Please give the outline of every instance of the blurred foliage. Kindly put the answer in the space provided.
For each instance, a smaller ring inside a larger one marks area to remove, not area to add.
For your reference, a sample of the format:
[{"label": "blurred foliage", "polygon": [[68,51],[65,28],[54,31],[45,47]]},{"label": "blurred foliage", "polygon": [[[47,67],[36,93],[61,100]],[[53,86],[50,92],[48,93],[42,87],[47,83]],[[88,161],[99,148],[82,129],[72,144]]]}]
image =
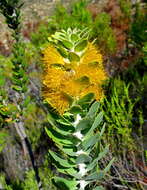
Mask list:
[{"label": "blurred foliage", "polygon": [[8,136],[8,132],[4,127],[8,124],[6,123],[11,122],[12,118],[11,120],[10,116],[12,112],[12,105],[10,104],[8,104],[8,98],[7,93],[5,87],[6,83],[8,83],[12,74],[11,72],[12,70],[12,65],[10,59],[11,58],[6,58],[0,55],[0,152],[2,151],[6,144],[6,137]]},{"label": "blurred foliage", "polygon": [[8,135],[6,132],[1,130],[0,133],[0,153],[2,151],[4,147],[6,142],[6,138]]},{"label": "blurred foliage", "polygon": [[54,176],[53,172],[50,167],[51,164],[49,159],[47,154],[46,156],[42,167],[39,168],[40,177],[42,182],[42,186],[44,190],[50,190],[48,189],[55,190],[56,190],[56,187],[53,185],[52,180],[52,179]]},{"label": "blurred foliage", "polygon": [[143,59],[146,66],[147,66],[147,40],[144,44],[143,49],[142,47],[143,55]]},{"label": "blurred foliage", "polygon": [[[13,93],[8,90],[10,85],[12,84],[11,80],[12,74],[12,70],[14,73],[12,62],[11,60],[12,56],[10,57],[5,57],[1,55],[0,58],[0,129],[5,127],[10,123],[14,122],[17,114],[18,117],[18,110],[15,104],[10,101],[9,99],[14,97],[14,94],[8,95],[8,92]],[[26,107],[22,114],[25,119],[26,132],[33,146],[33,150],[36,146],[41,134],[41,127],[42,127],[41,123],[43,122],[44,118],[44,113],[41,108],[38,107],[32,97],[28,96],[25,100],[23,104]],[[30,43],[26,43],[24,47],[25,47],[25,54],[22,53],[23,59],[26,63],[27,62],[28,66],[33,66],[34,62],[37,61],[38,57],[35,57],[36,50],[34,46]],[[36,68],[35,70],[27,71],[27,75],[31,78],[39,78],[41,74],[37,73]],[[9,129],[7,127],[6,131],[8,132]]]},{"label": "blurred foliage", "polygon": [[7,81],[8,83],[8,78],[10,81],[10,79],[12,75],[12,65],[11,58],[9,57],[5,57],[1,55],[0,56],[0,87],[4,86]]},{"label": "blurred foliage", "polygon": [[46,22],[42,22],[42,24],[41,22],[36,32],[31,33],[31,41],[35,48],[40,49],[41,46],[45,43],[46,43],[48,38],[50,34],[55,33],[53,32],[57,29],[56,28],[52,26],[48,26],[50,25]]},{"label": "blurred foliage", "polygon": [[67,30],[70,26],[72,29],[77,28],[83,28],[88,26],[92,24],[92,17],[90,13],[86,9],[86,5],[87,5],[86,1],[82,1],[84,0],[77,2],[74,4],[72,6],[70,11],[65,8],[64,6],[60,5],[57,6],[56,9],[54,16],[52,18],[52,23],[56,28],[56,30],[65,29]]},{"label": "blurred foliage", "polygon": [[[38,190],[38,184],[36,182],[35,175],[33,170],[30,170],[26,172],[25,176],[23,181],[18,180],[14,181],[12,181],[6,180],[5,174],[4,173],[0,173],[0,185],[4,188],[2,189],[9,190]],[[45,190],[50,190],[48,189],[55,190],[56,190],[55,186],[53,185],[51,180],[53,176],[53,175],[50,168],[49,167],[49,163],[48,159],[45,159],[44,162],[43,166],[39,168],[39,171],[42,183],[42,188]]]},{"label": "blurred foliage", "polygon": [[129,66],[127,70],[125,70],[119,74],[122,81],[123,80],[126,84],[127,85],[131,83],[130,93],[130,97],[134,99],[137,98],[138,100],[134,108],[134,111],[135,117],[139,117],[138,116],[137,110],[141,110],[143,113],[143,117],[147,118],[146,117],[147,107],[147,74],[146,70],[147,62],[147,31],[146,33],[147,24],[146,5],[144,6],[139,3],[135,3],[137,4],[134,4],[134,10],[132,20],[130,24],[130,28],[128,42],[129,48],[127,48],[126,53],[126,57],[131,51],[132,55],[137,57],[134,60],[129,63]]},{"label": "blurred foliage", "polygon": [[135,13],[133,19],[133,21],[131,27],[130,36],[133,41],[138,48],[142,48],[142,46],[143,46],[146,41],[147,43],[147,34],[146,30],[147,26],[147,18],[146,9],[142,7],[141,7],[139,3],[138,2],[135,6]]},{"label": "blurred foliage", "polygon": [[5,18],[7,24],[10,29],[12,29],[13,36],[16,41],[18,41],[20,37],[20,11],[23,4],[21,1],[22,0],[4,0],[0,1],[0,13],[2,13]]},{"label": "blurred foliage", "polygon": [[102,50],[106,53],[114,53],[116,49],[116,40],[112,29],[111,28],[111,17],[106,13],[99,13],[95,19],[93,19],[91,13],[88,11],[87,6],[88,2],[81,0],[82,1],[78,1],[72,5],[70,10],[61,5],[58,5],[53,16],[49,18],[49,22],[45,24],[41,24],[36,34],[32,34],[32,43],[37,47],[41,45],[43,44],[41,43],[46,43],[48,37],[56,31],[60,31],[61,29],[65,29],[65,30],[70,27],[72,29],[77,28],[82,29],[86,27],[90,30],[90,39],[92,40],[96,38],[97,39],[97,43],[101,50]]},{"label": "blurred foliage", "polygon": [[119,4],[121,9],[124,14],[125,17],[128,18],[126,17],[130,18],[131,16],[131,7],[132,9],[131,1],[129,0],[119,0]]},{"label": "blurred foliage", "polygon": [[30,101],[29,99],[29,104],[28,104],[24,113],[23,112],[23,116],[25,119],[25,124],[27,136],[28,136],[31,142],[34,151],[37,146],[41,135],[43,130],[43,126],[42,125],[45,119],[45,115],[42,109],[38,106],[37,106],[35,102],[30,102]]},{"label": "blurred foliage", "polygon": [[92,37],[95,38],[96,38],[98,46],[104,51],[102,52],[106,54],[109,53],[114,53],[114,52],[116,49],[116,41],[112,28],[110,27],[111,21],[111,16],[104,12],[99,14],[98,14],[94,21],[92,27],[93,25],[92,30]]},{"label": "blurred foliage", "polygon": [[1,173],[0,178],[0,184],[3,189],[8,190],[14,190],[10,187],[12,186],[7,185],[5,178],[5,175],[2,175]]}]

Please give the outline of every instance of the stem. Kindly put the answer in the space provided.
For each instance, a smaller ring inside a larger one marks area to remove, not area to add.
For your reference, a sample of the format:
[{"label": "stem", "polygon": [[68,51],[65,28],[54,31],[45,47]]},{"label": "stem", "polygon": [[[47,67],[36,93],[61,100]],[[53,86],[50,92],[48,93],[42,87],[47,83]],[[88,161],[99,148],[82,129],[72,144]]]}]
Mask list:
[{"label": "stem", "polygon": [[[79,173],[81,176],[85,176],[87,172],[86,168],[85,170],[86,164],[84,163],[80,163],[82,164],[78,164]],[[85,188],[87,184],[85,180],[81,180],[79,181],[80,189],[78,190],[85,190]],[[80,114],[77,114],[76,119],[73,124],[75,128],[76,128],[82,118],[81,118]],[[81,140],[82,142],[83,136],[81,133],[82,132],[77,132],[73,134],[75,136]],[[79,151],[77,151],[77,157],[81,154],[85,153],[84,152],[82,149]]]}]

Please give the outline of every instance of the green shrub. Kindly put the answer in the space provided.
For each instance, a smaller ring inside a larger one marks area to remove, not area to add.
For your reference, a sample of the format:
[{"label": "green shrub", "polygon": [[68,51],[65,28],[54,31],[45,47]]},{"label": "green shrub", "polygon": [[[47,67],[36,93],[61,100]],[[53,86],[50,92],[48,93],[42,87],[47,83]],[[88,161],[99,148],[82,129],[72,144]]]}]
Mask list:
[{"label": "green shrub", "polygon": [[134,123],[133,125],[134,110],[135,104],[136,104],[138,100],[137,98],[133,100],[130,96],[130,89],[132,88],[131,84],[125,85],[127,84],[123,81],[119,79],[115,79],[111,81],[111,85],[108,96],[104,98],[104,101],[102,105],[102,108],[104,112],[104,118],[108,125],[107,128],[106,135],[109,140],[108,141],[116,151],[120,151],[119,154],[124,148],[131,149],[132,149],[134,145],[133,142],[132,134]]},{"label": "green shrub", "polygon": [[3,188],[6,190],[13,190],[11,186],[9,185],[7,185],[5,178],[5,176],[1,174],[0,175],[0,184],[2,187]]},{"label": "green shrub", "polygon": [[138,48],[142,48],[142,47],[147,40],[147,34],[146,30],[147,26],[147,15],[145,11],[145,9],[141,8],[142,7],[138,4],[136,4],[136,8],[134,18],[133,16],[133,21],[131,25],[130,37],[135,43]]},{"label": "green shrub", "polygon": [[124,16],[130,18],[131,14],[131,1],[129,0],[119,0],[119,4],[121,9],[124,14]]},{"label": "green shrub", "polygon": [[71,11],[68,10],[62,6],[61,5],[57,6],[55,13],[55,14],[52,18],[53,23],[56,25],[56,30],[65,29],[65,30],[69,28],[69,27],[73,29],[76,28],[84,28],[91,25],[92,23],[92,17],[90,13],[86,8],[87,4],[86,1],[82,0],[81,1],[74,3],[71,8]]},{"label": "green shrub", "polygon": [[60,4],[57,5],[53,16],[49,18],[48,24],[47,22],[43,23],[40,25],[38,30],[37,33],[32,33],[31,37],[33,44],[35,44],[36,47],[40,47],[44,42],[45,44],[49,35],[55,33],[55,31],[63,29],[72,28],[83,28],[90,25],[92,22],[92,17],[86,8],[87,2],[82,0],[82,1],[74,3],[71,8],[71,11],[67,10],[67,8],[66,8]]},{"label": "green shrub", "polygon": [[90,36],[91,40],[97,39],[97,42],[100,48],[101,49],[102,49],[105,54],[109,53],[113,53],[116,49],[116,40],[113,31],[110,26],[111,22],[111,17],[106,13],[101,13],[95,18],[97,19],[92,19],[92,15],[91,14],[86,7],[88,3],[86,1],[82,0],[82,1],[77,2],[72,5],[71,10],[69,10],[61,5],[57,6],[54,14],[50,19],[49,17],[49,22],[46,24],[42,24],[39,28],[37,32],[32,34],[32,41],[37,48],[41,46],[42,46],[43,43],[46,43],[48,37],[56,31],[63,29],[71,28],[72,29],[76,28],[80,29],[87,28],[91,31]]},{"label": "green shrub", "polygon": [[98,14],[93,23],[92,32],[92,38],[96,38],[97,40],[97,42],[99,46],[104,52],[105,54],[108,53],[113,53],[115,51],[116,47],[116,41],[112,28],[110,27],[111,21],[111,16],[104,12],[99,14]]}]

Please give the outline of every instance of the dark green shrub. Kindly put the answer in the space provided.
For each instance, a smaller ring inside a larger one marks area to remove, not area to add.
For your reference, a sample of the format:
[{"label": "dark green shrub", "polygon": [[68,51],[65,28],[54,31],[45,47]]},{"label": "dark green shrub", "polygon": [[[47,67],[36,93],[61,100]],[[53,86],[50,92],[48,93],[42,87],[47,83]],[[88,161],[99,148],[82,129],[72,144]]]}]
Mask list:
[{"label": "dark green shrub", "polygon": [[111,144],[114,149],[120,153],[124,148],[129,149],[133,148],[133,141],[132,134],[133,126],[134,108],[137,101],[137,98],[133,100],[131,98],[130,93],[130,89],[132,88],[130,84],[126,85],[125,82],[119,79],[115,79],[111,81],[111,84],[110,89],[108,95],[108,96],[104,98],[104,101],[102,105],[102,109],[104,110],[104,117],[108,125],[107,128],[106,135],[109,140],[108,140]]},{"label": "dark green shrub", "polygon": [[140,48],[141,47],[142,49],[142,47],[147,40],[147,34],[146,30],[147,26],[147,15],[145,11],[145,9],[141,8],[139,4],[136,4],[136,8],[134,17],[133,18],[133,22],[131,26],[130,36],[132,40],[136,43],[136,46]]},{"label": "dark green shrub", "polygon": [[111,16],[104,12],[99,14],[98,14],[94,21],[92,27],[93,25],[92,30],[92,38],[96,38],[97,40],[97,42],[99,46],[104,52],[105,54],[109,53],[113,53],[115,51],[116,47],[116,41],[112,28],[110,27],[111,21]]}]

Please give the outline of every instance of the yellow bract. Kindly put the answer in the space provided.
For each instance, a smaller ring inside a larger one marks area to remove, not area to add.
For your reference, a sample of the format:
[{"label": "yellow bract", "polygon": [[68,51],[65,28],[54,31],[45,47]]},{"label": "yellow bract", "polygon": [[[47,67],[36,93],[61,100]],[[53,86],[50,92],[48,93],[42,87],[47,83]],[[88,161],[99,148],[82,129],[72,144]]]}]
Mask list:
[{"label": "yellow bract", "polygon": [[56,49],[56,48],[53,47],[53,46],[49,46],[42,52],[44,56],[43,58],[44,64],[45,62],[45,66],[47,69],[50,65],[55,64],[59,64],[63,65],[64,63],[63,58]]},{"label": "yellow bract", "polygon": [[42,74],[44,75],[43,78],[43,83],[47,88],[55,90],[59,90],[58,89],[61,85],[63,79],[66,72],[67,71],[63,71],[62,69],[51,67],[52,68],[48,67],[50,68],[44,70],[46,71]]},{"label": "yellow bract", "polygon": [[98,63],[99,67],[102,67],[102,54],[100,54],[100,53],[97,49],[92,43],[88,43],[88,46],[85,53],[84,54],[81,60],[81,63],[84,64],[88,64],[96,62]]},{"label": "yellow bract", "polygon": [[104,95],[102,87],[103,81],[107,79],[107,75],[103,68],[102,63],[102,56],[100,53],[92,43],[89,43],[85,52],[78,63],[74,62],[70,63],[65,63],[63,58],[55,48],[49,45],[43,52],[44,57],[43,58],[44,64],[45,64],[43,76],[43,82],[44,86],[43,91],[43,95],[46,101],[53,106],[61,115],[70,107],[69,96],[75,99],[79,99],[89,93],[95,93],[95,100],[100,100]]}]

